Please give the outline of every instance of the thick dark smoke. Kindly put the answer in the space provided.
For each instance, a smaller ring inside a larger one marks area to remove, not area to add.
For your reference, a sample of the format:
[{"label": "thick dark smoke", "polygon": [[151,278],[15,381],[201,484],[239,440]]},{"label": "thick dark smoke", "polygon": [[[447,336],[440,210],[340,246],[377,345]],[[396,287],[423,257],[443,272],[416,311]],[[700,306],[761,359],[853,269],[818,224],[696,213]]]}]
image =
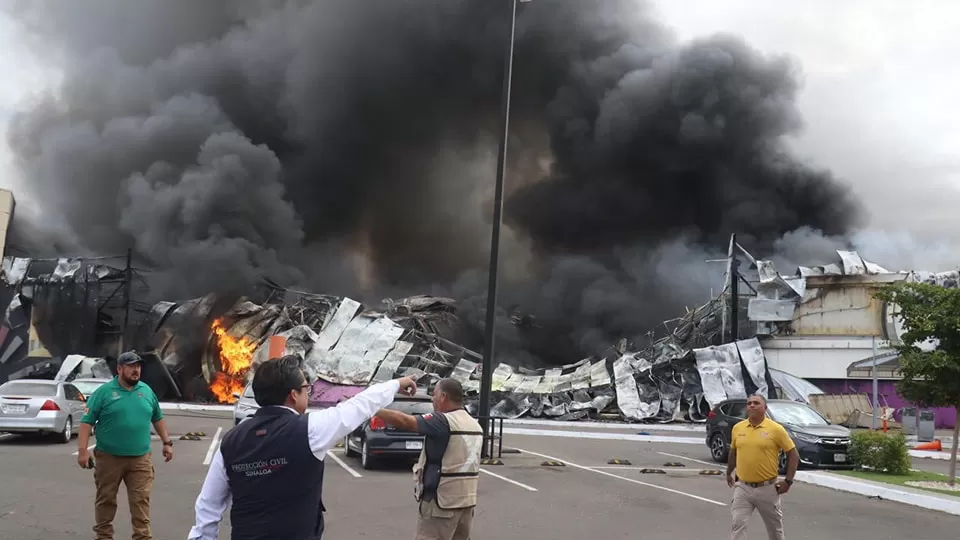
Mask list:
[{"label": "thick dark smoke", "polygon": [[[158,294],[182,298],[221,289],[242,290],[262,276],[290,285],[374,299],[386,294],[445,293],[460,298],[465,319],[482,324],[508,2],[492,0],[367,0],[206,2],[154,0],[125,3],[91,0],[75,5],[31,0],[9,10],[37,35],[38,51],[62,66],[65,78],[55,94],[16,117],[9,135],[30,198],[51,218],[15,224],[19,243],[70,254],[123,252],[129,246],[160,274]],[[538,0],[521,6],[518,18],[501,305],[534,313],[536,324],[565,328],[570,339],[550,362],[586,355],[622,337],[637,338],[656,324],[708,299],[722,279],[722,267],[704,261],[724,251],[730,232],[759,254],[773,253],[784,235],[802,227],[841,239],[862,218],[858,204],[830,173],[797,161],[786,151],[785,138],[799,130],[794,65],[786,58],[763,56],[735,36],[715,36],[678,44],[637,0]],[[504,317],[507,344],[520,338]]]}]

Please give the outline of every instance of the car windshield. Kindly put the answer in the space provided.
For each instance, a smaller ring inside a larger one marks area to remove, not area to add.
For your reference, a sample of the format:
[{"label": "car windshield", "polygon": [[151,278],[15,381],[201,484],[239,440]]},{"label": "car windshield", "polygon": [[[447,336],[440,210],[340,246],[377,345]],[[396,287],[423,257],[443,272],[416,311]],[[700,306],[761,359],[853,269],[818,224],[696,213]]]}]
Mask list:
[{"label": "car windshield", "polygon": [[409,401],[397,400],[387,407],[389,409],[411,414],[425,414],[433,412],[433,406],[431,401]]},{"label": "car windshield", "polygon": [[803,426],[827,425],[829,423],[813,409],[805,405],[797,403],[768,403],[768,410],[777,422]]},{"label": "car windshield", "polygon": [[255,398],[254,393],[252,388],[252,384],[248,385],[247,385],[243,392],[242,397],[247,398]]},{"label": "car windshield", "polygon": [[96,381],[73,381],[73,385],[85,396],[89,396],[98,388],[105,383]]},{"label": "car windshield", "polygon": [[0,394],[5,395],[33,396],[42,397],[49,397],[56,396],[57,392],[57,386],[52,384],[24,382],[17,381],[15,382],[8,382],[0,386]]}]

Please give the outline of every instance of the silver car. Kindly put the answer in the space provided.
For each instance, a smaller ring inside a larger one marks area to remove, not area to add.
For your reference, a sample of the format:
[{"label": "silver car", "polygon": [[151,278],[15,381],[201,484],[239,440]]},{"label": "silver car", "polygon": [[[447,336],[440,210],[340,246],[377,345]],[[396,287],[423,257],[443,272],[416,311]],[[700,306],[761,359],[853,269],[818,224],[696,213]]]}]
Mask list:
[{"label": "silver car", "polygon": [[246,386],[242,394],[233,394],[237,401],[234,408],[234,424],[237,425],[246,419],[254,415],[259,406],[255,400],[251,382]]},{"label": "silver car", "polygon": [[24,434],[54,434],[57,441],[64,444],[70,442],[84,413],[85,397],[73,384],[48,380],[37,380],[31,379],[10,381],[0,385],[0,432]]},{"label": "silver car", "polygon": [[112,381],[114,379],[104,378],[78,378],[70,381],[81,393],[87,399],[95,390],[104,384]]}]

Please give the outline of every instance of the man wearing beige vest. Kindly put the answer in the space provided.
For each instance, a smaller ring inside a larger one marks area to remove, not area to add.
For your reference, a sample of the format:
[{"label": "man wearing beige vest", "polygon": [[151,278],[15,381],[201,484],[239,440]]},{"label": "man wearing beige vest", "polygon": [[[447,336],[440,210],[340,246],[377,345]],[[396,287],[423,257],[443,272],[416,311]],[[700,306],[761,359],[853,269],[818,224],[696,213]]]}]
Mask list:
[{"label": "man wearing beige vest", "polygon": [[384,409],[375,414],[388,424],[397,428],[425,435],[425,445],[413,470],[416,478],[415,497],[419,504],[419,514],[417,540],[469,540],[477,499],[477,486],[483,437],[482,426],[463,408],[463,388],[455,379],[442,379],[435,387],[432,398],[435,413],[414,416],[397,411]]}]

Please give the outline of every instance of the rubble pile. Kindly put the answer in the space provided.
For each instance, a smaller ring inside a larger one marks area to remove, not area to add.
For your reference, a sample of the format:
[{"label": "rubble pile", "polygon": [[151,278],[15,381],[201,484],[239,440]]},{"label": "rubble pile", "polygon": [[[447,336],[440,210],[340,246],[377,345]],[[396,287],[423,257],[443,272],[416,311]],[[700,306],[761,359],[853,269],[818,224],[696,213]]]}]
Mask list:
[{"label": "rubble pile", "polygon": [[[256,303],[243,298],[214,320],[212,327],[223,326],[227,339],[247,345],[228,349],[249,351],[240,371],[236,369],[236,360],[224,357],[223,337],[211,331],[202,354],[203,376],[221,402],[230,402],[232,393],[238,393],[258,364],[269,357],[269,336],[281,336],[285,341],[283,353],[301,356],[307,374],[328,384],[361,387],[398,376],[415,375],[428,384],[446,376],[462,381],[468,396],[468,408],[475,408],[480,383],[481,355],[454,342],[459,324],[453,299],[424,296],[386,300],[380,309],[369,308],[352,299],[299,293],[299,298],[289,303]],[[717,347],[710,345],[720,339],[724,301],[718,298],[664,325],[662,336],[636,351],[624,339],[601,357],[592,357],[564,366],[534,370],[502,361],[494,368],[492,416],[512,418],[526,415],[564,420],[611,415],[634,421],[701,421],[717,396],[730,397],[773,387],[758,343],[753,339]],[[158,336],[170,336],[170,327],[184,324],[172,314],[194,313],[196,317],[208,318],[215,299],[208,297],[179,306],[158,306],[157,315],[171,322],[160,326]],[[156,353],[169,368],[181,363],[176,349],[160,346]],[[223,372],[238,375],[229,391],[220,388]],[[745,383],[741,373],[738,353],[748,360],[750,379]],[[171,344],[177,340],[167,337],[159,341]]]}]

